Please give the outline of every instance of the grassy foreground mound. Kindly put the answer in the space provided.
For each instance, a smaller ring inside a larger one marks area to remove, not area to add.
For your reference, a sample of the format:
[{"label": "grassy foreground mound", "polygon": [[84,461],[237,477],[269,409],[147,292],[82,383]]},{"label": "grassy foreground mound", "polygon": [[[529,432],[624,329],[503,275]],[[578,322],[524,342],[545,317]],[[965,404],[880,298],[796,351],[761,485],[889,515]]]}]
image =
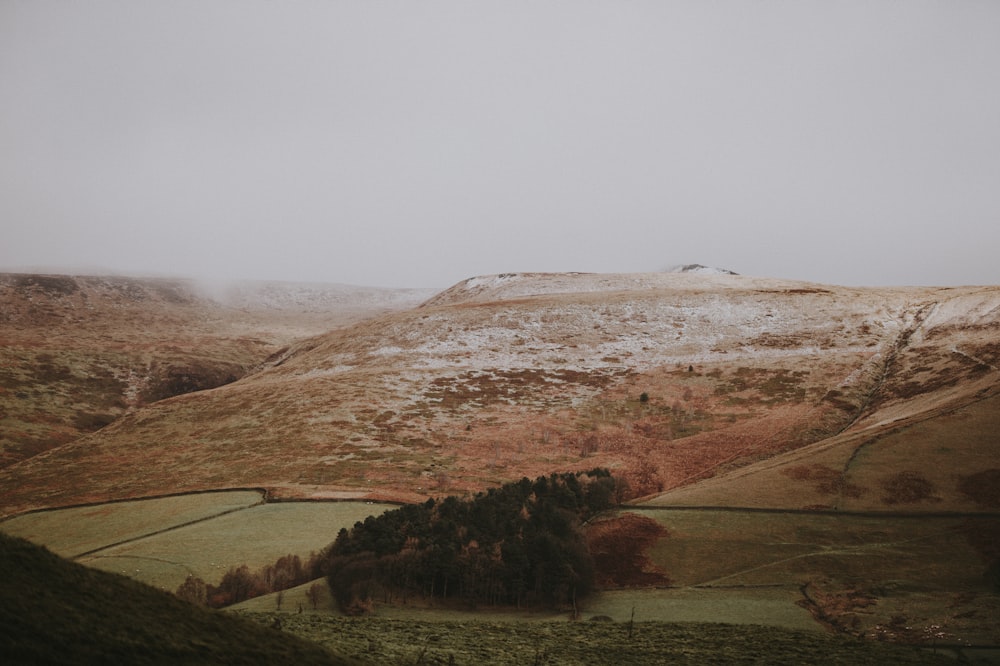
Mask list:
[{"label": "grassy foreground mound", "polygon": [[757,626],[691,623],[634,622],[606,622],[590,621],[568,622],[424,621],[342,617],[321,614],[255,613],[246,615],[267,626],[280,615],[284,630],[333,648],[363,664],[417,664],[569,666],[623,664],[635,666],[669,664],[809,664],[813,665],[956,664],[955,659],[912,647],[864,641],[841,636]]},{"label": "grassy foreground mound", "polygon": [[43,548],[0,533],[0,624],[0,662],[11,664],[346,664],[353,663],[305,640],[237,617],[195,607],[168,594],[119,575],[94,570],[62,559]]}]

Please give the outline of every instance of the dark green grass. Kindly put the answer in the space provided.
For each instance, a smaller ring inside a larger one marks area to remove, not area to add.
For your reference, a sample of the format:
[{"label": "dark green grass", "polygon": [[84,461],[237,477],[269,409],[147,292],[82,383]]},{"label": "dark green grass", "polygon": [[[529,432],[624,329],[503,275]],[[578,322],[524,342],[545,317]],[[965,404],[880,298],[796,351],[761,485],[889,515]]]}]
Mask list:
[{"label": "dark green grass", "polygon": [[303,639],[233,616],[198,608],[160,591],[118,575],[97,571],[69,562],[30,542],[0,534],[0,659],[2,664],[346,664],[351,662]]},{"label": "dark green grass", "polygon": [[[696,664],[811,664],[815,665],[954,664],[956,660],[918,648],[865,641],[842,636],[757,626],[692,623],[635,622],[630,631],[630,622],[562,621],[558,622],[424,621],[337,617],[308,613],[300,614],[281,614],[284,630],[336,649],[363,664],[548,665],[627,665]],[[277,614],[264,613],[248,615],[263,625],[269,625]]]}]

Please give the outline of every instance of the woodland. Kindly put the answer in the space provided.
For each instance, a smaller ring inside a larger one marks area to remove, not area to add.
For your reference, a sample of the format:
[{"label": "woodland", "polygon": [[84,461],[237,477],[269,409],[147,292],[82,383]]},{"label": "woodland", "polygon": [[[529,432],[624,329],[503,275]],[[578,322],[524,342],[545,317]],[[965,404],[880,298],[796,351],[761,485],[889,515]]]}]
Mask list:
[{"label": "woodland", "polygon": [[532,481],[526,478],[491,489],[465,501],[453,496],[402,507],[356,524],[352,530],[342,530],[320,563],[339,607],[349,614],[363,613],[380,595],[385,602],[417,593],[428,599],[460,599],[471,605],[540,605],[574,604],[593,590],[594,564],[580,526],[598,513],[613,506],[616,482],[607,470],[596,469],[589,472],[553,474]]}]

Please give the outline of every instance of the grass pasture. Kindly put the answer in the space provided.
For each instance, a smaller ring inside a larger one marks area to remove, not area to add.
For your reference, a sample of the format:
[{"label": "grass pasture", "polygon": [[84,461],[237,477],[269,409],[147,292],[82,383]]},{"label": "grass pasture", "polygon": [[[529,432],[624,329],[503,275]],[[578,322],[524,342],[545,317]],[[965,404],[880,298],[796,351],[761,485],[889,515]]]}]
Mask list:
[{"label": "grass pasture", "polygon": [[846,578],[865,574],[880,579],[904,577],[923,582],[921,588],[938,585],[950,588],[978,584],[985,566],[965,537],[966,531],[995,522],[988,518],[980,520],[961,517],[883,516],[781,512],[748,512],[729,510],[657,510],[638,512],[661,523],[669,534],[655,545],[650,554],[654,562],[665,569],[675,586],[751,586],[783,584],[821,569],[826,576]]},{"label": "grass pasture", "polygon": [[[325,579],[318,579],[287,589],[279,593],[274,593],[252,598],[225,608],[225,612],[242,612],[257,613],[282,612],[297,613],[301,607],[302,612],[340,615],[327,583]],[[313,608],[307,591],[314,585],[318,585],[317,606]],[[281,607],[277,608],[279,594],[281,598]]]},{"label": "grass pasture", "polygon": [[263,502],[262,493],[257,491],[221,491],[190,494],[42,511],[23,514],[0,522],[0,531],[43,545],[60,556],[72,559],[110,545],[140,538],[144,536],[251,507]]},{"label": "grass pasture", "polygon": [[636,621],[684,622],[764,625],[802,631],[822,632],[823,628],[812,617],[808,611],[796,605],[798,590],[793,586],[746,589],[705,589],[695,588],[631,590],[612,590],[598,593],[584,604],[583,620],[598,616],[607,616],[618,622],[628,622],[634,608]]},{"label": "grass pasture", "polygon": [[[580,620],[603,616],[618,622],[629,622],[634,608],[635,621],[722,623],[731,624],[751,624],[822,633],[826,631],[807,611],[795,602],[802,598],[797,585],[764,588],[722,589],[687,588],[604,590],[591,595],[579,605]],[[557,622],[572,619],[568,609],[548,609],[518,610],[513,608],[480,606],[472,609],[460,602],[430,604],[418,597],[411,597],[408,603],[376,604],[375,616],[382,619],[421,622],[465,622],[473,619],[478,622]],[[295,614],[300,607],[305,613],[314,611],[306,593],[314,583],[320,583],[320,595],[315,612],[339,616],[325,581],[318,580],[284,591],[281,595],[281,611]],[[269,613],[278,611],[278,594],[274,593],[244,601],[227,609],[240,612]]]},{"label": "grass pasture", "polygon": [[[802,513],[656,509],[641,511],[641,515],[657,520],[668,532],[649,551],[651,563],[663,569],[677,588],[718,593],[721,599],[774,595],[784,588],[789,603],[802,605],[842,631],[871,636],[894,624],[909,628],[911,640],[923,628],[938,624],[950,639],[994,646],[998,640],[996,618],[1000,616],[1000,599],[983,578],[988,564],[973,542],[997,536],[997,520],[989,518],[846,515]],[[754,615],[760,610],[750,603],[744,607]]]},{"label": "grass pasture", "polygon": [[210,583],[217,583],[231,567],[246,563],[252,571],[271,563],[284,555],[295,554],[305,559],[313,551],[318,551],[333,541],[340,529],[388,509],[393,505],[358,502],[291,502],[262,505],[104,550],[80,560],[84,564],[100,569],[124,574],[163,589],[175,590],[190,573]]},{"label": "grass pasture", "polygon": [[[1000,596],[986,584],[984,550],[1000,536],[1000,520],[983,516],[856,515],[835,513],[656,508],[630,510],[662,525],[666,532],[647,552],[651,563],[669,577],[669,587],[602,590],[585,600],[579,608],[582,621],[602,615],[619,624],[628,622],[634,609],[636,622],[753,624],[820,635],[825,625],[854,636],[885,637],[905,643],[922,643],[921,630],[940,625],[946,644],[994,646],[999,643]],[[393,507],[365,502],[296,502],[261,504],[257,493],[211,493],[27,514],[0,523],[0,531],[22,535],[53,550],[73,553],[90,552],[77,561],[172,591],[191,573],[215,584],[230,567],[246,564],[254,571],[291,552],[304,558],[330,543],[340,529]],[[435,605],[413,598],[405,605],[378,605],[377,621],[444,625],[474,622],[543,625],[605,623],[566,623],[569,610],[537,612]],[[306,585],[283,592],[282,617],[298,616],[300,607],[320,623],[339,619],[325,591],[316,613],[312,611]],[[276,594],[235,606],[239,612],[271,613],[277,610]],[[567,663],[547,652],[551,659],[537,663]]]},{"label": "grass pasture", "polygon": [[304,558],[332,542],[341,528],[386,510],[393,505],[362,502],[299,502],[260,504],[259,493],[234,492],[201,494],[110,504],[82,509],[65,509],[27,514],[0,524],[2,531],[34,541],[68,557],[84,552],[91,553],[76,560],[82,564],[106,571],[122,574],[151,585],[173,592],[189,575],[195,575],[210,583],[217,583],[228,569],[246,563],[253,571],[291,553]]},{"label": "grass pasture", "polygon": [[[820,632],[826,631],[812,617],[809,612],[795,603],[801,597],[795,585],[782,587],[745,589],[706,589],[688,588],[608,590],[594,593],[579,605],[580,619],[585,621],[595,617],[605,617],[617,622],[629,622],[634,608],[635,621],[720,623],[733,624],[753,624],[797,630]],[[413,604],[407,605],[376,605],[377,617],[397,620],[461,622],[473,617],[478,621],[505,622],[554,622],[572,619],[569,610],[518,611],[514,609],[494,609],[481,606],[472,612],[466,607],[457,606],[428,608]],[[272,599],[254,608],[247,606],[245,610],[274,611],[276,602]],[[296,608],[283,602],[283,608],[289,610]]]}]

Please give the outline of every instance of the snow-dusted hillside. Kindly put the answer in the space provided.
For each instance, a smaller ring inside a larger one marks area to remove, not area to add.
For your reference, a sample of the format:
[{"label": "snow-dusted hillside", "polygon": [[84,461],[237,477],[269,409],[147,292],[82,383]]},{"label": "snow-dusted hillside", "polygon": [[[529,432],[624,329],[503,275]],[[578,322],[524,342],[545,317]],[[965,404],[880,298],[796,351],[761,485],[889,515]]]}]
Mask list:
[{"label": "snow-dusted hillside", "polygon": [[694,271],[678,272],[611,274],[593,273],[508,273],[470,278],[455,285],[427,301],[427,306],[506,300],[545,295],[594,293],[639,292],[661,289],[710,291],[734,289],[770,289],[813,288],[817,286],[810,283],[744,276],[715,270],[707,272]]},{"label": "snow-dusted hillside", "polygon": [[[210,487],[265,487],[289,497],[348,493],[418,497],[458,489],[474,489],[542,472],[608,465],[645,491],[688,487],[697,480],[826,440],[839,433],[868,432],[985,398],[998,388],[1000,289],[856,289],[724,274],[674,273],[610,275],[578,274],[506,274],[469,279],[425,301],[421,307],[399,309],[302,341],[271,360],[263,370],[232,384],[151,405],[88,437],[0,472],[10,507],[167,492]],[[928,478],[955,507],[964,501],[954,485],[977,459],[969,453],[933,462]],[[821,491],[797,495],[812,505],[839,501]],[[851,501],[879,502],[875,492]]]}]

